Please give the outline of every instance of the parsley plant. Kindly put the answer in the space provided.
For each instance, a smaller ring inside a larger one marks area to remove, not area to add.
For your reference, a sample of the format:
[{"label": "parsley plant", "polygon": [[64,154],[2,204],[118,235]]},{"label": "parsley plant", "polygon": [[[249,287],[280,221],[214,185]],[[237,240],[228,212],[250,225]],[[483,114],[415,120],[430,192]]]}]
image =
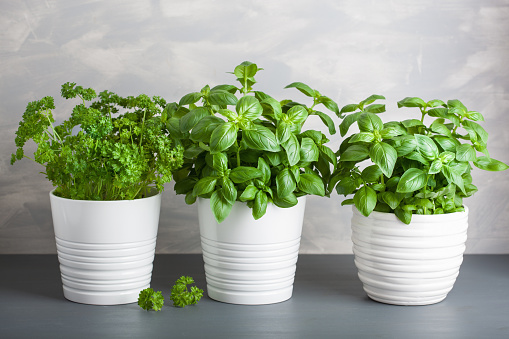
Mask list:
[{"label": "parsley plant", "polygon": [[[159,97],[150,98],[146,95],[123,97],[108,91],[102,91],[98,96],[92,88],[84,88],[73,83],[62,84],[61,95],[66,99],[78,98],[79,102],[72,111],[70,118],[55,126],[53,111],[55,107],[53,98],[48,96],[28,104],[18,128],[15,141],[17,148],[16,153],[12,155],[11,164],[23,158],[30,159],[46,167],[44,173],[56,188],[55,194],[65,198],[84,200],[112,200],[135,199],[150,195],[153,190],[159,192],[164,189],[163,185],[172,180],[172,172],[180,167],[183,161],[183,148],[173,142],[165,126],[165,100]],[[38,145],[33,158],[25,155],[24,146],[31,139]]]}]

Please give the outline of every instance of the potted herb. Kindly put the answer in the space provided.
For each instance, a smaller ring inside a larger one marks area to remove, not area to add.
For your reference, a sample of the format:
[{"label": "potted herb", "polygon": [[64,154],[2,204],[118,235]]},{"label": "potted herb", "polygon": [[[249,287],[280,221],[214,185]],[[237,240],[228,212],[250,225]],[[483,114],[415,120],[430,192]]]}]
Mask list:
[{"label": "potted herb", "polygon": [[[369,297],[385,303],[404,305],[420,305],[436,303],[444,299],[453,286],[461,265],[466,239],[468,210],[462,199],[472,196],[478,189],[473,185],[471,173],[472,165],[484,170],[493,171],[507,170],[507,165],[490,157],[487,148],[488,134],[478,122],[484,120],[481,113],[469,110],[458,100],[434,100],[427,102],[417,97],[408,97],[398,102],[398,107],[409,108],[417,113],[415,118],[384,123],[377,114],[385,111],[385,105],[377,103],[383,96],[373,95],[358,104],[346,105],[340,112],[347,114],[340,126],[340,135],[345,136],[352,124],[357,123],[358,132],[350,135],[342,143],[338,152],[339,160],[338,167],[331,180],[331,187],[335,186],[338,194],[354,197],[342,202],[354,205],[352,222],[355,262],[359,270],[359,276]],[[372,164],[364,166],[366,160]]]},{"label": "potted herb", "polygon": [[[77,86],[73,82],[62,85],[61,95],[66,99],[80,98],[68,119],[57,125],[52,113],[55,108],[54,99],[48,96],[28,104],[16,134],[17,151],[12,156],[11,164],[24,158],[28,158],[44,166],[47,179],[56,187],[50,194],[50,198],[58,253],[65,297],[70,300],[82,303],[103,305],[129,303],[137,301],[139,291],[150,285],[160,209],[160,193],[172,177],[172,172],[182,166],[183,150],[174,144],[167,134],[161,113],[166,104],[160,97],[149,98],[146,94],[135,97],[122,97],[106,90],[97,95],[93,89]],[[36,143],[37,148],[32,158],[24,154],[24,148],[29,139]]]},{"label": "potted herb", "polygon": [[252,90],[256,75],[261,69],[254,63],[244,62],[235,68],[233,73],[241,86],[222,85],[211,88],[207,85],[199,92],[188,93],[179,102],[169,106],[167,127],[173,135],[177,135],[185,148],[183,168],[175,173],[175,190],[177,194],[183,194],[187,203],[192,205],[197,199],[202,244],[209,296],[215,300],[241,304],[263,304],[279,302],[291,297],[302,226],[306,195],[326,196],[326,185],[336,165],[336,158],[333,151],[325,145],[330,140],[321,132],[302,128],[309,117],[319,118],[328,128],[331,134],[335,133],[334,123],[328,115],[315,109],[319,104],[336,113],[340,113],[336,103],[303,83],[296,82],[286,86],[296,88],[313,101],[310,107],[292,100],[278,101],[265,93]]}]

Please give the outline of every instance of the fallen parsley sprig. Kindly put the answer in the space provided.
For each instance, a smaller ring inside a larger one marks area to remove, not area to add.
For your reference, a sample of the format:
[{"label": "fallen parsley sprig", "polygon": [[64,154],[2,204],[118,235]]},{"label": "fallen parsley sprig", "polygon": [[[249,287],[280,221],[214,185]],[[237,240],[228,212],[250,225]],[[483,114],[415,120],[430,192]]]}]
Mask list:
[{"label": "fallen parsley sprig", "polygon": [[160,311],[164,303],[164,298],[161,291],[156,292],[151,288],[146,288],[140,292],[138,300],[138,305],[145,310],[149,311],[151,308],[155,311]]},{"label": "fallen parsley sprig", "polygon": [[184,307],[188,305],[196,304],[203,296],[203,290],[195,286],[190,286],[190,292],[186,286],[194,283],[194,278],[187,276],[181,276],[175,283],[171,290],[171,294],[170,298],[173,302],[175,307]]}]

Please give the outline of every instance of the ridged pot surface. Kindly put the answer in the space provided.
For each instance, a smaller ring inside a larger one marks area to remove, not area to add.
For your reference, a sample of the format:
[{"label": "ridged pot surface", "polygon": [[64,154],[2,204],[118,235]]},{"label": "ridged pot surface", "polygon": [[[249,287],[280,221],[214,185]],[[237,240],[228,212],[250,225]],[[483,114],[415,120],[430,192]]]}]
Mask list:
[{"label": "ridged pot surface", "polygon": [[353,250],[359,277],[363,284],[364,289],[371,299],[385,303],[399,305],[425,305],[437,303],[443,300],[453,287],[461,265],[467,237],[468,219],[468,210],[465,206],[465,212],[437,215],[413,215],[411,223],[407,225],[402,222],[392,213],[372,212],[369,217],[365,217],[353,206],[352,231]]},{"label": "ridged pot surface", "polygon": [[144,199],[113,201],[95,201],[66,199],[55,196],[51,191],[50,199],[58,254],[65,298],[74,302],[97,305],[116,305],[136,302],[140,291],[150,286],[160,211],[161,193]]},{"label": "ridged pot surface", "polygon": [[210,200],[198,198],[198,208],[202,249],[207,283],[207,292],[210,298],[218,301],[235,304],[254,305],[269,304],[281,302],[291,298],[301,236],[306,197],[298,197],[298,204],[290,208],[279,208],[271,204],[267,208],[267,212],[262,218],[255,220],[252,215],[252,210],[244,203],[239,202],[235,203],[230,214],[222,223],[218,224],[215,219],[210,207]]}]

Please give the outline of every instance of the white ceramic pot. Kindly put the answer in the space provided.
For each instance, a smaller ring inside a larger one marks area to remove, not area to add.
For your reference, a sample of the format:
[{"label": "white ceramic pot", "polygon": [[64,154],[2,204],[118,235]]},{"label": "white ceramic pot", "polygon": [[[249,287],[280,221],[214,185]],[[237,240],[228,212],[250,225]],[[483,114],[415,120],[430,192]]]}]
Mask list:
[{"label": "white ceramic pot", "polygon": [[56,242],[65,298],[78,303],[101,305],[112,305],[136,302],[140,291],[150,286],[160,211],[161,193],[144,199],[113,201],[100,201],[74,200],[57,197],[51,191],[50,198]]},{"label": "white ceramic pot", "polygon": [[255,220],[252,215],[252,210],[244,203],[239,202],[235,203],[230,214],[222,223],[218,224],[215,219],[210,207],[210,200],[198,198],[198,207],[201,241],[207,284],[207,292],[210,298],[218,301],[235,304],[254,305],[269,304],[281,302],[291,298],[301,236],[306,197],[298,197],[298,204],[290,208],[279,208],[272,204],[267,207],[267,212],[262,218]]},{"label": "white ceramic pot", "polygon": [[364,289],[370,298],[379,302],[398,305],[425,305],[437,303],[443,300],[451,290],[459,273],[459,269],[462,262],[467,237],[468,217],[468,208],[465,212],[437,215],[413,215],[411,223],[407,225],[402,222],[392,213],[372,212],[369,217],[364,217],[354,206],[352,221],[352,236],[355,261]]}]

